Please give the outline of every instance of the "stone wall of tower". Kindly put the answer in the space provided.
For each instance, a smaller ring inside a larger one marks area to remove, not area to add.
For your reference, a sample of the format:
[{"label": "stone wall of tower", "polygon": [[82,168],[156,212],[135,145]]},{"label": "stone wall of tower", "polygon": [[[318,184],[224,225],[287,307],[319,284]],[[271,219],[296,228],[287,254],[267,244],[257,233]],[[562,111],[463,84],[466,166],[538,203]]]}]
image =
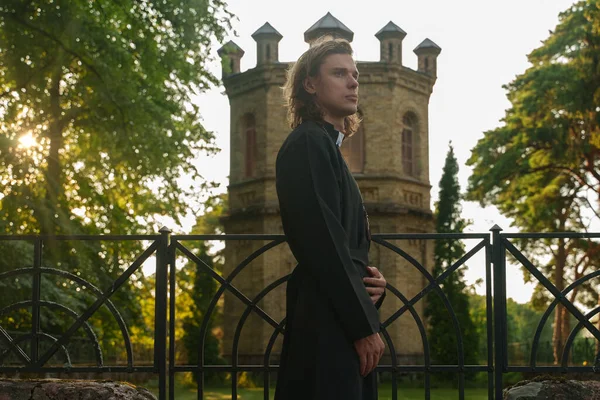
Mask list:
[{"label": "stone wall of tower", "polygon": [[[373,244],[370,251],[370,259],[372,264],[377,266],[383,271],[387,281],[401,292],[406,299],[410,299],[419,293],[426,285],[426,281],[423,275],[410,263],[390,250],[377,244]],[[423,349],[423,344],[416,321],[412,314],[408,311],[386,329],[394,344],[399,363],[411,364],[422,361]],[[395,233],[420,232],[427,231],[428,227],[423,225],[423,218],[418,216],[404,214],[393,217],[382,215],[371,216],[371,221],[373,233]],[[391,241],[390,242],[403,250],[430,271],[433,264],[433,242],[429,241],[413,240]],[[406,304],[405,302],[389,292],[380,311],[380,317],[383,322]],[[425,304],[422,299],[413,307],[425,326],[424,309]],[[388,350],[387,350],[385,363],[390,363]]]},{"label": "stone wall of tower", "polygon": [[[355,175],[369,213],[372,233],[430,233],[434,229],[430,204],[428,121],[428,106],[432,85],[430,79],[401,66],[391,66],[384,63],[359,63],[360,79],[360,108],[363,113],[363,122],[365,146],[365,162],[364,173]],[[381,269],[388,282],[396,288],[409,300],[418,294],[427,284],[423,275],[409,262],[383,246],[374,243],[369,254],[371,263]],[[394,343],[399,362],[408,363],[421,362],[423,346],[417,323],[409,311],[402,316],[389,326],[388,331]],[[401,135],[404,115],[409,112],[414,114],[418,121],[418,151],[421,163],[420,174],[416,177],[406,176],[403,170],[401,151]],[[408,241],[390,241],[414,258],[429,271],[433,270],[433,241],[412,240]],[[404,302],[389,293],[380,311],[381,321],[385,320],[403,306]],[[415,311],[425,326],[424,309],[425,304],[422,299],[415,306]],[[390,362],[389,353],[383,361]]]},{"label": "stone wall of tower", "polygon": [[[274,63],[262,65],[226,80],[226,87],[230,102],[231,137],[230,182],[228,190],[229,216],[224,219],[225,233],[230,234],[282,234],[275,185],[275,159],[280,146],[290,129],[286,121],[286,111],[283,105],[281,87],[284,83],[287,64]],[[272,282],[289,273],[296,264],[287,244],[283,243],[253,260],[231,283],[251,300]],[[252,312],[245,323],[239,341],[239,363],[262,363],[264,352],[274,330],[272,326]],[[231,355],[236,327],[247,306],[233,294],[226,292],[224,300],[223,336],[223,351],[226,357]],[[244,163],[243,120],[248,113],[255,116],[257,145],[256,174],[251,178],[245,178],[243,173]],[[224,276],[226,276],[255,251],[270,241],[249,241],[233,241],[226,243]],[[285,315],[285,282],[259,301],[258,306],[279,323]],[[274,347],[272,359],[277,363],[281,338]]]},{"label": "stone wall of tower", "polygon": [[[249,263],[231,282],[234,287],[245,295],[248,299],[253,301],[257,295],[275,281],[291,272],[296,263],[286,243],[282,243],[266,252]],[[274,327],[266,322],[254,312],[251,312],[239,336],[238,355],[239,364],[261,364],[264,356],[265,350],[274,331]],[[242,234],[255,233],[281,233],[281,222],[278,214],[272,213],[266,213],[252,217],[232,217],[225,219],[225,232]],[[234,336],[241,318],[248,308],[238,297],[227,291],[224,298],[223,326],[224,330],[223,343],[223,352],[227,359],[232,353]],[[228,276],[234,269],[248,258],[252,253],[271,242],[264,240],[236,240],[227,243],[225,250],[225,261],[224,276]],[[271,317],[276,323],[280,323],[285,315],[285,283],[274,288],[256,304]],[[273,350],[271,360],[278,363],[281,343],[281,337],[276,342]]]},{"label": "stone wall of tower", "polygon": [[[423,190],[423,205],[429,211],[428,105],[432,87],[430,78],[406,68],[399,66],[390,66],[383,63],[363,63],[359,62],[360,82],[359,92],[360,96],[359,106],[363,113],[363,124],[367,136],[366,143],[366,154],[365,175],[382,178],[397,178],[404,179],[408,185],[421,185],[427,190]],[[421,164],[420,168],[421,172],[417,179],[413,177],[405,177],[402,170],[401,143],[401,135],[404,115],[409,112],[415,114],[418,120],[419,141],[418,141]],[[388,193],[386,200],[396,203],[398,199],[397,193],[392,196]]]}]

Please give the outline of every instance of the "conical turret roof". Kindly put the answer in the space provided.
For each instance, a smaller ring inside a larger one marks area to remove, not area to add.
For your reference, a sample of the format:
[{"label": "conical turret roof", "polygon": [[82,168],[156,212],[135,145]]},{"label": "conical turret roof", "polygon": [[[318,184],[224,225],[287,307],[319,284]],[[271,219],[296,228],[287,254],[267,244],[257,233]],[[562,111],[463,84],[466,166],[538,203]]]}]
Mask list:
[{"label": "conical turret roof", "polygon": [[437,52],[437,53],[441,52],[441,47],[440,47],[432,41],[427,38],[417,46],[414,50],[414,52],[418,54],[419,53],[425,51],[430,51]]},{"label": "conical turret roof", "polygon": [[256,40],[258,40],[261,38],[271,37],[275,38],[279,41],[283,36],[268,22],[265,23],[265,24],[252,34],[252,38]]},{"label": "conical turret roof", "polygon": [[230,40],[226,43],[217,51],[220,56],[224,54],[238,54],[241,56],[245,53],[243,49],[239,47],[236,43]]},{"label": "conical turret roof", "polygon": [[380,40],[389,37],[396,37],[403,38],[406,36],[406,32],[390,20],[382,29],[374,35]]},{"label": "conical turret roof", "polygon": [[354,33],[349,28],[336,18],[328,11],[327,14],[310,27],[304,34],[305,41],[309,42],[328,33],[334,34],[336,36],[341,37],[349,41],[353,40]]}]

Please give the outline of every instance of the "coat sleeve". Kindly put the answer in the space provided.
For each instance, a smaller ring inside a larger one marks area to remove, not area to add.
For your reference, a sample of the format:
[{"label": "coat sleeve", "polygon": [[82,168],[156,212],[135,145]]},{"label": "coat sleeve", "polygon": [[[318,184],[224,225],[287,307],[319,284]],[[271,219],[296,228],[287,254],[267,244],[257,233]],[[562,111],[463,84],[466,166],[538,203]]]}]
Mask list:
[{"label": "coat sleeve", "polygon": [[349,252],[347,235],[341,223],[341,197],[338,179],[341,179],[341,171],[334,145],[330,138],[323,133],[310,131],[302,133],[279,152],[276,169],[276,183],[284,231],[293,254],[303,268],[308,268],[309,273],[316,278],[319,288],[326,293],[335,313],[348,337],[353,341],[379,332],[379,320],[378,313],[370,298],[360,275],[354,265]]}]

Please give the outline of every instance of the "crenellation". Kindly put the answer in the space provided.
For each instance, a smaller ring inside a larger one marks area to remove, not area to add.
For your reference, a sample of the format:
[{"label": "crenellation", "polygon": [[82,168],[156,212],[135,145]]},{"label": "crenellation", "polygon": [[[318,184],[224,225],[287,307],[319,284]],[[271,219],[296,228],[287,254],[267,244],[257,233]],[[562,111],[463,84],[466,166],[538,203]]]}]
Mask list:
[{"label": "crenellation", "polygon": [[229,98],[234,98],[254,89],[261,87],[265,88],[271,85],[275,85],[279,87],[285,83],[286,76],[286,72],[289,67],[289,63],[279,63],[264,64],[248,70],[241,74],[233,75],[224,79],[224,84],[226,89],[226,93]]}]

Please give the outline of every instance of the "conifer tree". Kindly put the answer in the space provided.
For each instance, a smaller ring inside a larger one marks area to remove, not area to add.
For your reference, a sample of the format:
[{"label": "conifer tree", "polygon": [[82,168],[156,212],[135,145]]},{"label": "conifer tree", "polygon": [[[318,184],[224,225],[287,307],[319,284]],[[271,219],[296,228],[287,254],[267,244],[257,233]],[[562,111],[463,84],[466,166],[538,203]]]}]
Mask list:
[{"label": "conifer tree", "polygon": [[[460,186],[458,182],[458,176],[459,167],[451,144],[450,143],[439,185],[439,199],[435,206],[436,233],[461,233],[469,222],[461,217],[460,194]],[[440,296],[433,292],[429,297],[425,312],[429,325],[428,339],[433,363],[445,365],[454,365],[458,364],[457,341],[457,336],[452,320]],[[469,299],[466,285],[464,281],[464,266],[461,266],[439,284],[444,294],[448,299],[458,320],[464,348],[464,360],[466,365],[476,364],[478,360],[477,347],[471,344],[478,343],[477,331],[469,312]],[[464,244],[458,240],[437,240],[435,246],[435,260],[433,272],[433,276],[437,277],[450,267],[461,257],[465,254]],[[452,375],[445,374],[446,379]]]}]

